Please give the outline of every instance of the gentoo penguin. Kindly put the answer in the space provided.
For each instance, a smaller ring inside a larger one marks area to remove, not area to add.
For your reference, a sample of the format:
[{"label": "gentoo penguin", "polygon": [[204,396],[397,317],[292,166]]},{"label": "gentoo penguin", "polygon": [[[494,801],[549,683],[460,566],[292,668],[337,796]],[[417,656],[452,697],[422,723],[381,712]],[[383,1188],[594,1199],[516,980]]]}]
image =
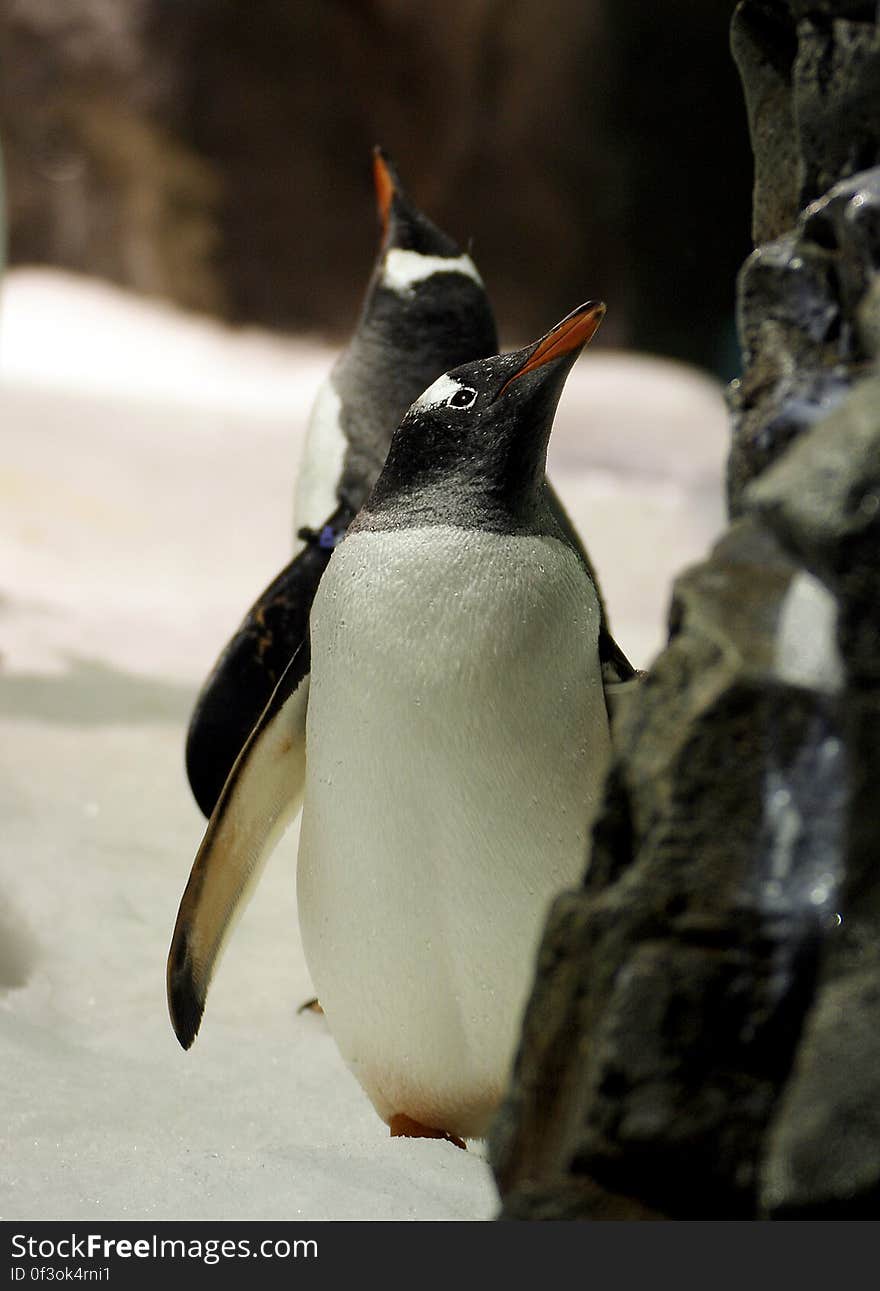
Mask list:
[{"label": "gentoo penguin", "polygon": [[463,362],[497,352],[496,326],[486,290],[473,260],[409,199],[388,156],[378,147],[373,155],[373,174],[381,233],[380,248],[353,336],[319,392],[311,414],[295,494],[294,527],[298,540],[302,526],[317,532],[340,503],[356,514],[368,495],[382,467],[394,431],[414,399],[441,373]]},{"label": "gentoo penguin", "polygon": [[[206,817],[212,812],[228,773],[289,661],[305,641],[308,616],[316,589],[335,545],[339,542],[377,479],[394,431],[408,407],[438,375],[466,361],[494,354],[498,347],[492,308],[474,262],[411,201],[388,157],[377,147],[372,162],[381,234],[380,248],[354,335],[319,392],[311,415],[296,493],[295,513],[300,545],[294,558],[253,603],[201,689],[190,723],[186,747],[186,770],[196,800]],[[633,668],[611,637],[601,599],[600,657],[609,684],[633,677]],[[549,501],[572,542],[587,556],[559,500],[547,484]],[[299,652],[300,666],[307,667],[308,649]]]},{"label": "gentoo penguin", "polygon": [[311,414],[295,494],[296,556],[259,596],[219,658],[198,697],[187,735],[186,767],[193,794],[205,815],[210,815],[234,761],[293,655],[304,640],[311,602],[331,552],[364,502],[382,467],[393,433],[410,404],[438,375],[461,362],[494,354],[498,348],[494,319],[485,289],[472,258],[421,212],[404,191],[393,165],[380,148],[374,150],[373,171],[382,242],[353,336],[320,389]]},{"label": "gentoo penguin", "polygon": [[236,764],[213,814],[181,904],[168,961],[168,1005],[180,1044],[189,1048],[198,1030],[212,973],[233,919],[269,852],[304,800],[297,868],[299,919],[308,966],[338,1048],[392,1133],[463,1140],[484,1135],[506,1083],[546,907],[555,893],[579,880],[585,863],[588,826],[600,789],[610,744],[599,647],[600,602],[588,567],[548,499],[543,470],[551,424],[567,372],[604,317],[604,305],[589,301],[526,349],[461,366],[436,380],[413,404],[396,432],[373,492],[329,562],[310,615],[311,669],[292,661]]}]

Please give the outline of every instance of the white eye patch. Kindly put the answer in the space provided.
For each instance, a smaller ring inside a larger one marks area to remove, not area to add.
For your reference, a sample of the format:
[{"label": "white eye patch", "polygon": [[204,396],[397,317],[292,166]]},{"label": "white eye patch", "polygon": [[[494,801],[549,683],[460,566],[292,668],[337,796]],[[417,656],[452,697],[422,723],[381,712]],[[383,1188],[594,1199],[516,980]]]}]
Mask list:
[{"label": "white eye patch", "polygon": [[396,248],[392,248],[386,255],[382,276],[383,285],[401,295],[412,294],[415,284],[438,273],[458,273],[469,277],[479,285],[483,284],[475,265],[468,255],[451,258],[423,255],[415,251]]},{"label": "white eye patch", "polygon": [[472,392],[472,388],[464,385],[445,374],[433,382],[412,406],[416,409],[428,409],[450,404],[450,400],[455,396],[460,396],[462,392],[473,393],[474,399],[477,392]]},{"label": "white eye patch", "polygon": [[447,400],[448,407],[460,410],[466,410],[473,406],[477,398],[477,390],[471,387],[461,385],[460,389]]}]

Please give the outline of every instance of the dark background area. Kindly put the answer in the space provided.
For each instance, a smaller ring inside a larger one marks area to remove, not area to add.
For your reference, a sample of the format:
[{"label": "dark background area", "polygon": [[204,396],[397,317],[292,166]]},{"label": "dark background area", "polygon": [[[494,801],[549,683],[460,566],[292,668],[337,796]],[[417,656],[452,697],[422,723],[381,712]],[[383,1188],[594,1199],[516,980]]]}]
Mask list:
[{"label": "dark background area", "polygon": [[342,336],[350,329],[376,243],[369,151],[379,141],[391,152],[414,199],[464,244],[471,241],[507,342],[531,338],[588,296],[602,296],[610,306],[601,341],[692,360],[726,377],[735,374],[732,286],[749,244],[751,165],[742,95],[727,45],[732,0],[541,0],[424,0],[0,0],[0,125],[7,171],[11,261],[86,272],[232,321]]}]

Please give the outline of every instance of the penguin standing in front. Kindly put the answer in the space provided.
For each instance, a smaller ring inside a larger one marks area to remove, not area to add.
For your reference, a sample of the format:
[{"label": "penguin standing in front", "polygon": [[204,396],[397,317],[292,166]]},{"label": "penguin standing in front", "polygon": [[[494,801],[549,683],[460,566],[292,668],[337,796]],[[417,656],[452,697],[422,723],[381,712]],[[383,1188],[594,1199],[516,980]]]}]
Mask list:
[{"label": "penguin standing in front", "polygon": [[[317,395],[310,419],[295,495],[296,555],[255,601],[216,663],[198,697],[187,735],[186,768],[193,794],[204,814],[209,817],[236,759],[290,660],[296,655],[303,677],[309,669],[307,626],[313,597],[334,547],[340,542],[381,472],[394,431],[411,403],[442,373],[467,361],[497,353],[496,325],[486,291],[474,262],[409,199],[389,158],[376,147],[372,164],[382,243],[354,334]],[[635,672],[609,632],[602,597],[600,651],[608,683],[630,680]],[[587,564],[589,559],[550,484],[546,484],[548,503]]]},{"label": "penguin standing in front", "polygon": [[589,301],[526,349],[464,365],[437,379],[413,404],[396,432],[377,484],[331,559],[311,614],[311,677],[291,663],[223,789],[182,900],[168,962],[168,1005],[179,1041],[188,1048],[198,1031],[211,975],[232,922],[261,866],[303,800],[297,883],[300,926],[309,968],[338,1048],[392,1133],[462,1140],[484,1136],[506,1085],[544,917],[552,896],[582,877],[590,823],[611,747],[600,646],[601,608],[591,571],[548,496],[544,472],[551,424],[567,372],[604,317],[604,305]]}]

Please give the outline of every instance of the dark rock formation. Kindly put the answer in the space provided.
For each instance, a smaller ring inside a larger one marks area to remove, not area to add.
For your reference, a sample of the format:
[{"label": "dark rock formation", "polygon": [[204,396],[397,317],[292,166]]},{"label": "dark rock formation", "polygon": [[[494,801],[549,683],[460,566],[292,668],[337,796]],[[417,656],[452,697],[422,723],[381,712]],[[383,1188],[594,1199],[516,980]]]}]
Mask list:
[{"label": "dark rock formation", "polygon": [[774,239],[794,224],[799,211],[836,182],[880,163],[880,123],[877,97],[880,51],[875,0],[743,0],[736,8],[731,29],[731,48],[742,78],[755,163],[755,189],[753,197],[753,237],[756,245]]},{"label": "dark rock formation", "polygon": [[739,278],[738,320],[745,374],[732,390],[733,444],[728,465],[728,492],[731,515],[741,514],[744,487],[785,451],[789,443],[837,404],[869,362],[873,338],[860,320],[860,307],[880,264],[880,171],[880,167],[843,181],[806,208],[793,231],[757,248],[743,267]]},{"label": "dark rock formation", "polygon": [[741,513],[743,489],[803,431],[831,409],[863,368],[871,352],[857,323],[858,299],[869,288],[880,254],[876,225],[880,214],[880,175],[859,174],[880,165],[880,29],[873,0],[742,0],[732,22],[732,48],[742,75],[755,161],[753,235],[758,246],[741,271],[738,294],[738,325],[744,368],[742,380],[731,393],[734,440],[728,468],[728,498],[732,516]]},{"label": "dark rock formation", "polygon": [[[616,719],[615,746],[583,887],[559,896],[550,913],[509,1097],[493,1128],[491,1154],[507,1218],[857,1218],[880,1214],[880,881],[876,792],[880,711],[880,376],[876,376],[880,332],[880,169],[857,173],[854,154],[840,139],[854,101],[860,104],[856,127],[877,146],[869,124],[872,100],[860,70],[876,43],[863,6],[745,2],[736,25],[756,149],[756,225],[771,227],[775,238],[752,255],[739,280],[739,305],[747,374],[735,395],[731,490],[736,519],[705,562],[679,578],[674,589],[667,646]],[[784,94],[798,68],[812,68],[814,112]],[[834,129],[835,95],[849,51],[857,65]],[[810,203],[787,233],[782,224],[795,192]],[[815,70],[816,32],[828,40],[823,70]],[[827,195],[809,191],[838,167]],[[774,133],[787,120],[787,143]]]},{"label": "dark rock formation", "polygon": [[797,139],[794,126],[791,86],[792,69],[797,51],[797,38],[785,4],[753,0],[737,6],[731,28],[731,48],[742,78],[754,161],[754,180],[752,234],[755,244],[773,239],[792,226],[799,209],[799,181]]},{"label": "dark rock formation", "polygon": [[846,668],[847,688],[843,707],[848,766],[848,800],[844,874],[838,902],[841,925],[823,947],[815,1001],[799,1046],[796,1063],[775,1116],[762,1169],[762,1200],[767,1213],[780,1216],[874,1218],[880,1213],[880,883],[876,794],[880,711],[880,376],[862,381],[836,411],[792,449],[783,462],[750,490],[750,503],[790,549],[795,550],[834,593],[838,609],[838,637]]}]

